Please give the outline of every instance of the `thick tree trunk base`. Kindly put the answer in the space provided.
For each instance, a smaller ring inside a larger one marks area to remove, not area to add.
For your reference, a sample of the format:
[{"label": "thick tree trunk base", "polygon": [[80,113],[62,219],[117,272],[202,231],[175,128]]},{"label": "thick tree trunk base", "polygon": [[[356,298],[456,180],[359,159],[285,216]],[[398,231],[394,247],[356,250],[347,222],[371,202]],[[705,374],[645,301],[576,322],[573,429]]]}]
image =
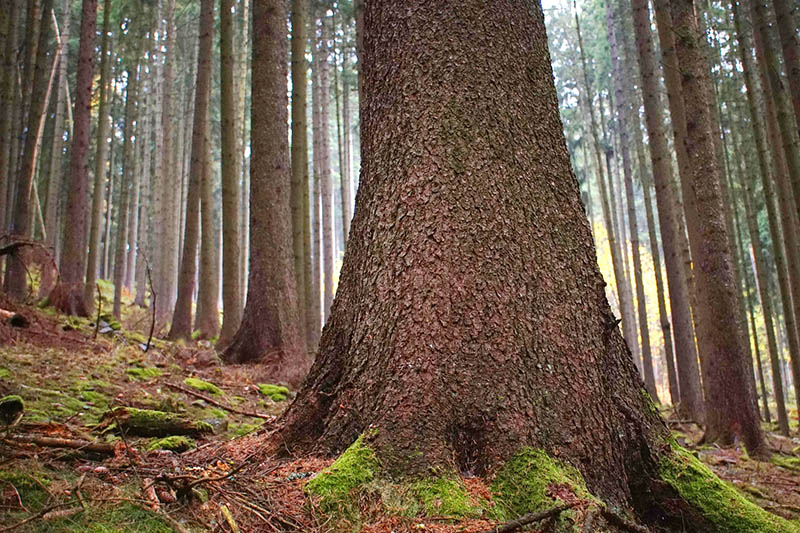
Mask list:
[{"label": "thick tree trunk base", "polygon": [[48,297],[49,304],[58,310],[62,313],[84,317],[88,317],[90,313],[84,298],[84,287],[83,283],[68,283],[60,282],[53,288]]}]

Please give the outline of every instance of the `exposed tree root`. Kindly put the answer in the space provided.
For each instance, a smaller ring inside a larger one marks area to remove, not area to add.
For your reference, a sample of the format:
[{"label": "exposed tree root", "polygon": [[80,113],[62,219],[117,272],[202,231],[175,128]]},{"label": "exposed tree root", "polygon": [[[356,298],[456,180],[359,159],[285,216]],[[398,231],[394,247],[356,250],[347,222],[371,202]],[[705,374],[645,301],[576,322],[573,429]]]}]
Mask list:
[{"label": "exposed tree root", "polygon": [[560,505],[544,511],[536,513],[530,513],[505,524],[486,531],[485,533],[509,533],[515,531],[527,525],[544,520],[548,518],[556,516],[562,512],[577,506],[577,503]]}]

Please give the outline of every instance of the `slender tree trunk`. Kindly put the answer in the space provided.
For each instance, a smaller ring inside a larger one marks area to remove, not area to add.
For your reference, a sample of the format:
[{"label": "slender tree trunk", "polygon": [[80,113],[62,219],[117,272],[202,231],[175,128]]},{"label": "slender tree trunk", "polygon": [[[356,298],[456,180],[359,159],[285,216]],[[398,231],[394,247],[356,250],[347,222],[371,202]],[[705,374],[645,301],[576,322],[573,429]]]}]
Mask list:
[{"label": "slender tree trunk", "polygon": [[127,262],[128,230],[130,210],[129,206],[132,186],[131,181],[136,172],[135,135],[135,123],[137,119],[137,101],[138,97],[137,66],[127,68],[127,77],[123,155],[123,165],[119,180],[120,191],[119,195],[118,214],[114,259],[114,291],[113,314],[118,320],[121,316],[121,308],[122,292],[126,276]]},{"label": "slender tree trunk", "polygon": [[[798,18],[799,11],[796,1],[790,0],[772,0],[771,3],[776,16],[777,26],[782,47],[784,63],[788,80],[797,125],[800,126],[800,38],[798,34]],[[762,0],[750,0],[757,2]]]},{"label": "slender tree trunk", "polygon": [[138,211],[137,216],[138,221],[135,244],[136,250],[134,275],[132,280],[135,287],[135,294],[134,305],[141,307],[146,307],[147,280],[147,269],[149,268],[151,225],[150,209],[152,204],[151,192],[152,184],[153,150],[153,125],[158,112],[155,105],[156,79],[154,74],[157,70],[155,61],[157,45],[152,30],[148,43],[150,65],[145,83],[144,116],[142,120],[142,134],[139,193]]},{"label": "slender tree trunk", "polygon": [[[634,194],[632,162],[629,148],[631,141],[629,133],[634,123],[631,105],[633,98],[628,81],[633,73],[623,66],[621,52],[628,50],[627,37],[618,13],[607,3],[607,19],[609,23],[609,31],[614,77],[614,86],[617,97],[617,111],[620,136],[620,144],[623,163],[624,181],[633,268],[633,278],[635,283],[639,333],[641,337],[641,369],[646,389],[655,402],[659,402],[654,373],[643,279],[639,243],[639,233]],[[616,40],[619,36],[621,43]]]},{"label": "slender tree trunk", "polygon": [[[114,146],[115,132],[116,128],[113,115],[110,117],[112,121],[110,133],[109,152],[108,184],[106,196],[103,237],[103,271],[102,276],[105,280],[111,277],[110,263],[111,257],[111,239],[112,235],[111,231],[113,207],[113,192],[115,184],[116,162]],[[114,79],[111,80],[112,96],[112,111],[115,107],[116,95],[116,83]]]},{"label": "slender tree trunk", "polygon": [[344,164],[341,174],[341,192],[343,224],[343,242],[345,246],[348,239],[352,214],[353,193],[352,188],[351,169],[352,163],[351,148],[352,144],[351,137],[351,130],[352,124],[350,106],[350,79],[348,74],[349,60],[349,49],[347,41],[346,21],[343,21],[343,36],[342,52],[343,56],[342,65],[342,95],[343,157]]},{"label": "slender tree trunk", "polygon": [[312,244],[311,253],[313,260],[313,273],[311,283],[311,304],[307,309],[310,323],[308,327],[309,335],[312,341],[311,346],[316,346],[319,340],[322,316],[321,298],[322,260],[322,246],[321,221],[322,217],[321,204],[321,169],[322,151],[321,147],[322,127],[321,119],[320,56],[318,49],[318,40],[316,31],[316,21],[314,20],[314,34],[312,38],[313,63],[312,79],[313,179],[311,205]]},{"label": "slender tree trunk", "polygon": [[690,243],[696,263],[699,339],[706,396],[706,441],[731,444],[739,437],[753,456],[764,455],[766,451],[755,402],[752,381],[748,375],[747,353],[744,335],[736,312],[738,307],[730,236],[727,232],[721,183],[722,177],[714,143],[711,107],[712,89],[701,46],[693,0],[673,0],[672,10],[677,54],[679,63],[686,114],[686,146],[692,171],[689,184],[700,224],[697,232],[690,232]]},{"label": "slender tree trunk", "polygon": [[334,251],[336,247],[333,215],[333,197],[330,152],[329,108],[330,94],[330,65],[329,60],[330,20],[323,10],[321,17],[321,39],[319,48],[320,68],[320,87],[321,141],[320,145],[321,155],[320,165],[321,175],[322,225],[322,249],[323,279],[323,317],[327,321],[334,296]]},{"label": "slender tree trunk", "polygon": [[[45,212],[44,216],[46,237],[45,244],[52,254],[55,254],[58,229],[58,206],[60,198],[63,170],[65,119],[67,102],[69,41],[71,17],[71,3],[67,0],[64,4],[64,16],[59,41],[61,46],[58,59],[58,79],[55,86],[57,94],[55,115],[53,121],[53,135],[46,193]],[[55,285],[57,274],[54,263],[48,260],[43,264],[39,292],[40,298],[48,295]]]},{"label": "slender tree trunk", "polygon": [[[127,238],[128,245],[125,255],[126,266],[123,286],[132,292],[135,280],[136,257],[138,240],[139,208],[141,193],[142,146],[144,142],[143,120],[146,112],[144,100],[145,91],[141,91],[142,98],[139,102],[139,92],[137,89],[137,104],[134,155],[134,170],[129,177],[131,179],[129,191],[128,207],[129,211],[128,215]],[[140,73],[141,78],[146,76],[144,63]],[[146,80],[140,79],[137,85],[144,82]]]},{"label": "slender tree trunk", "polygon": [[654,49],[646,0],[632,0],[636,40],[642,85],[646,127],[649,141],[660,227],[668,285],[670,305],[674,329],[675,347],[680,395],[679,414],[702,423],[704,419],[704,403],[699,374],[697,353],[691,312],[689,284],[680,243],[685,237],[680,221],[680,210],[673,185],[672,162],[667,142],[663,106],[660,98]]},{"label": "slender tree trunk", "polygon": [[[21,163],[17,176],[17,184],[13,222],[10,232],[14,239],[30,239],[32,234],[30,223],[32,201],[31,196],[37,156],[38,139],[47,104],[46,97],[51,61],[48,56],[49,34],[52,0],[43,0],[42,12],[46,18],[39,36],[38,53],[35,58],[35,71],[32,78],[31,100]],[[27,269],[26,264],[30,256],[29,250],[21,251],[10,255],[7,265],[5,287],[7,293],[11,298],[22,300],[28,296]]]},{"label": "slender tree trunk", "polygon": [[230,345],[223,353],[223,359],[229,362],[244,362],[260,359],[273,379],[297,385],[304,376],[310,363],[306,350],[297,311],[297,295],[292,256],[292,223],[290,205],[291,173],[288,141],[287,112],[288,103],[286,90],[287,60],[285,4],[279,0],[265,0],[254,2],[253,23],[252,96],[251,119],[253,137],[251,163],[252,202],[255,209],[251,209],[251,262],[247,301],[241,327]]},{"label": "slender tree trunk", "polygon": [[242,0],[241,19],[241,49],[246,53],[240,54],[241,60],[239,64],[238,102],[237,111],[241,128],[241,134],[238,140],[237,149],[241,159],[241,169],[242,197],[240,213],[240,229],[239,233],[240,241],[240,302],[246,301],[249,260],[249,202],[250,194],[248,157],[244,148],[248,142],[248,120],[249,116],[247,112],[247,76],[249,71],[248,52],[250,45],[250,26],[251,18],[249,4],[251,0]]},{"label": "slender tree trunk", "polygon": [[220,60],[221,136],[222,210],[223,251],[222,258],[223,321],[218,345],[223,346],[230,340],[241,322],[242,310],[242,302],[240,298],[241,275],[240,262],[241,257],[240,244],[241,238],[239,230],[240,194],[240,158],[237,148],[237,136],[240,131],[237,127],[237,109],[235,104],[234,73],[235,68],[234,53],[233,0],[220,0]]},{"label": "slender tree trunk", "polygon": [[211,63],[214,15],[213,0],[201,0],[195,94],[191,150],[191,157],[182,252],[178,282],[178,293],[169,338],[174,340],[191,338],[192,330],[192,302],[197,271],[196,261],[199,237],[200,215],[200,201],[204,162],[207,149],[206,123],[208,119],[211,75]]},{"label": "slender tree trunk", "polygon": [[[374,482],[401,483],[433,475],[451,479],[461,470],[501,479],[513,469],[508,492],[518,491],[516,483],[541,483],[555,456],[581,474],[593,496],[664,531],[723,531],[700,518],[695,494],[677,493],[674,480],[687,474],[686,465],[670,477],[668,465],[691,460],[685,452],[670,450],[668,432],[643,393],[630,354],[614,323],[562,132],[540,3],[431,1],[409,10],[403,2],[377,0],[365,3],[362,184],[342,272],[341,284],[312,371],[283,419],[279,441],[290,454],[315,449],[337,454],[361,437],[353,451],[375,457]],[[771,515],[760,515],[745,528],[775,532],[794,527],[782,520],[765,530]],[[514,517],[541,505],[519,492],[522,502],[511,511]],[[708,512],[731,520],[731,504],[723,499]],[[619,532],[622,526],[603,523],[597,529]],[[579,529],[575,522],[555,525],[553,529]],[[518,121],[537,128],[508,127]]]},{"label": "slender tree trunk", "polygon": [[0,103],[0,231],[6,233],[6,222],[10,205],[7,201],[10,185],[14,171],[11,167],[14,125],[13,120],[17,92],[17,60],[17,50],[18,28],[17,22],[22,6],[22,0],[9,0],[8,3],[6,40],[4,44],[3,75]]},{"label": "slender tree trunk", "polygon": [[219,331],[219,276],[218,267],[219,259],[216,253],[218,246],[214,220],[214,180],[211,157],[210,132],[209,120],[207,118],[206,127],[206,148],[205,152],[200,195],[201,199],[201,234],[197,305],[194,330],[199,331],[202,338],[211,339],[217,336]]}]

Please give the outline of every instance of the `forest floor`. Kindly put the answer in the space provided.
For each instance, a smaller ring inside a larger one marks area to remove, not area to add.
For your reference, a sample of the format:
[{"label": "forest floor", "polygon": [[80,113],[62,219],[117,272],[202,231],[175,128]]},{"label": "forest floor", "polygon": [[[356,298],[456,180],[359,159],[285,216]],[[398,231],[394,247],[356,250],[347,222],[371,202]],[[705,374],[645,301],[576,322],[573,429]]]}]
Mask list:
[{"label": "forest floor", "polygon": [[[128,305],[121,325],[105,316],[99,329],[93,321],[60,315],[47,308],[19,306],[0,301],[0,307],[26,317],[26,327],[11,326],[12,318],[0,321],[0,396],[19,395],[25,403],[22,420],[7,429],[15,414],[0,400],[0,531],[73,532],[296,531],[357,530],[374,533],[415,531],[438,532],[476,532],[488,530],[497,524],[483,519],[454,520],[393,516],[384,511],[380,501],[360,501],[362,521],[358,524],[333,526],[303,489],[308,480],[333,462],[329,459],[301,457],[280,461],[266,453],[263,441],[294,394],[273,385],[258,365],[222,366],[209,343],[176,344],[158,340],[145,352],[150,322],[148,311]],[[723,478],[741,490],[745,496],[771,512],[796,520],[800,513],[800,440],[768,434],[775,455],[770,463],[751,461],[741,450],[692,446],[701,437],[697,426],[672,421],[675,436]],[[191,426],[192,437],[160,439],[127,422],[128,412],[123,407],[169,412]],[[480,478],[464,479],[472,499],[491,499],[491,493]]]}]

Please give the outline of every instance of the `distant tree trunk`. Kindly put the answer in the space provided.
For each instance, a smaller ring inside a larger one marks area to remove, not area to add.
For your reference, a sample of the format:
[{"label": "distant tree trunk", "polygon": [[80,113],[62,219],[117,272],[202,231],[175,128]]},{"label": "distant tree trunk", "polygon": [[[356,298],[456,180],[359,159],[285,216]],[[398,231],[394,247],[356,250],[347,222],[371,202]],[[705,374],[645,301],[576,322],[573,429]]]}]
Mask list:
[{"label": "distant tree trunk", "polygon": [[[126,266],[123,286],[132,292],[134,287],[138,236],[139,214],[139,207],[141,195],[141,168],[143,164],[141,149],[144,141],[143,123],[145,119],[146,107],[144,103],[145,92],[143,90],[141,101],[137,101],[136,124],[135,134],[136,142],[134,146],[134,170],[129,177],[130,181],[128,208],[127,240],[128,244],[125,255]],[[140,74],[141,78],[146,77],[145,66],[143,63]],[[145,79],[140,79],[138,83],[142,83]],[[137,91],[137,100],[139,100]]]},{"label": "distant tree trunk", "polygon": [[[52,0],[44,0],[41,11],[45,18],[39,38],[32,82],[30,94],[31,104],[29,111],[21,163],[17,176],[17,183],[13,222],[10,233],[13,239],[31,239],[30,219],[32,206],[31,193],[35,170],[40,130],[47,104],[46,99],[51,62],[48,56],[49,34]],[[31,253],[23,247],[20,251],[10,255],[7,263],[5,289],[9,296],[17,300],[22,300],[28,296],[27,271],[26,264]]]},{"label": "distant tree trunk", "polygon": [[706,441],[730,445],[740,438],[753,456],[764,455],[766,451],[755,402],[751,379],[748,375],[747,353],[744,335],[736,312],[738,308],[731,244],[724,217],[724,203],[721,187],[721,175],[714,143],[711,107],[712,90],[695,17],[693,0],[673,0],[672,10],[676,47],[682,83],[681,87],[686,109],[686,146],[692,172],[689,184],[693,195],[699,222],[699,231],[689,233],[690,243],[696,263],[698,314],[699,339],[706,396]]},{"label": "distant tree trunk", "polygon": [[[363,123],[364,154],[359,195],[337,296],[311,373],[285,415],[279,442],[290,454],[313,450],[337,454],[356,441],[376,455],[376,481],[395,483],[431,476],[454,477],[460,471],[492,476],[511,462],[514,482],[541,483],[543,472],[531,457],[555,456],[580,472],[593,496],[664,531],[714,531],[700,516],[694,495],[680,495],[657,471],[677,459],[666,442],[670,434],[647,401],[625,343],[614,324],[559,119],[540,3],[429,1],[409,10],[403,2],[374,0],[365,3]],[[729,503],[723,501],[711,511],[731,520]],[[596,523],[598,529],[619,532],[624,526]],[[538,504],[524,499],[519,515]],[[537,128],[514,128],[517,121]]]},{"label": "distant tree trunk", "polygon": [[218,245],[217,238],[218,234],[215,228],[214,219],[214,176],[211,157],[210,132],[209,120],[207,118],[206,127],[206,144],[200,194],[201,230],[197,304],[194,330],[199,332],[202,338],[211,339],[217,336],[219,331],[219,273],[218,269],[219,259],[217,255]]},{"label": "distant tree trunk", "polygon": [[137,66],[127,68],[127,77],[123,155],[123,167],[119,182],[120,187],[114,260],[114,291],[113,314],[118,320],[121,316],[121,306],[122,292],[126,276],[127,263],[128,229],[130,210],[129,208],[132,178],[136,171],[136,160],[134,134],[137,117],[137,100],[138,96],[137,73]]},{"label": "distant tree trunk", "polygon": [[251,158],[251,262],[247,301],[241,326],[231,344],[223,353],[224,361],[236,363],[261,360],[272,379],[297,385],[306,373],[310,362],[305,350],[304,339],[297,312],[297,295],[293,270],[290,199],[291,175],[288,140],[286,79],[287,75],[287,46],[284,2],[278,0],[257,0],[253,6],[252,101],[251,116],[253,147]]},{"label": "distant tree trunk", "polygon": [[342,49],[343,58],[342,63],[342,92],[343,160],[344,164],[341,174],[341,192],[343,224],[343,242],[345,246],[348,238],[352,216],[352,193],[351,166],[352,161],[351,152],[351,130],[352,124],[350,108],[350,84],[348,72],[349,48],[348,50],[346,26],[343,22],[343,31],[344,35]]},{"label": "distant tree trunk", "polygon": [[240,247],[241,240],[239,223],[240,203],[240,158],[237,148],[237,136],[240,131],[237,127],[237,109],[235,103],[234,73],[235,65],[234,57],[233,0],[220,0],[220,54],[221,142],[222,218],[223,244],[222,263],[222,280],[223,320],[218,345],[223,346],[230,340],[241,322],[242,311],[240,269],[241,252]]},{"label": "distant tree trunk", "polygon": [[[633,125],[633,119],[631,107],[632,97],[628,80],[632,78],[632,73],[623,64],[622,52],[628,50],[626,32],[620,20],[620,13],[608,3],[607,8],[613,69],[621,150],[623,164],[624,180],[633,267],[633,276],[636,289],[636,296],[639,332],[641,336],[642,372],[646,389],[655,402],[659,402],[654,375],[644,287],[639,246],[639,233],[633,185],[632,159],[630,153],[630,131]],[[621,43],[616,40],[619,36]]]},{"label": "distant tree trunk", "polygon": [[311,340],[311,346],[316,346],[319,340],[322,315],[321,299],[322,259],[321,224],[322,215],[321,206],[321,164],[322,154],[321,143],[322,129],[321,118],[320,55],[318,51],[318,39],[316,31],[316,22],[314,19],[314,34],[312,38],[313,65],[312,74],[312,114],[313,160],[313,178],[311,204],[312,243],[311,250],[313,261],[313,270],[311,284],[311,304],[306,308],[309,322],[308,333]]},{"label": "distant tree trunk", "polygon": [[19,29],[17,22],[22,6],[22,0],[8,0],[8,8],[6,21],[7,27],[5,34],[6,38],[4,46],[2,87],[0,89],[0,139],[0,232],[5,233],[7,229],[6,222],[10,205],[7,201],[13,171],[11,166],[14,125],[13,119],[18,93],[16,89],[17,69],[17,42]]},{"label": "distant tree trunk", "polygon": [[[113,208],[113,193],[115,185],[116,164],[115,145],[115,134],[116,126],[112,117],[112,122],[110,134],[109,153],[108,185],[106,196],[103,232],[103,271],[102,276],[105,280],[111,277],[111,248],[112,232],[111,232]],[[116,82],[113,78],[111,81],[112,95],[112,109],[116,107],[114,104],[116,101]]]},{"label": "distant tree trunk", "polygon": [[[61,47],[58,59],[58,76],[55,87],[57,93],[56,110],[53,122],[53,133],[51,153],[49,166],[44,218],[45,224],[45,244],[54,257],[58,230],[57,222],[63,171],[64,139],[68,84],[68,70],[69,42],[71,15],[71,3],[67,0],[64,4],[64,15],[60,38]],[[57,273],[53,262],[48,260],[43,262],[39,292],[39,297],[46,297],[55,286]]]},{"label": "distant tree trunk", "polygon": [[240,206],[240,229],[239,233],[240,241],[240,302],[246,301],[249,260],[249,198],[250,191],[248,157],[244,148],[248,142],[247,90],[249,86],[247,78],[249,70],[248,57],[251,16],[250,11],[250,0],[242,0],[241,16],[240,49],[244,51],[240,56],[238,75],[239,77],[237,114],[241,128],[241,134],[238,140],[237,149],[241,158],[241,178],[242,200]]},{"label": "distant tree trunk", "polygon": [[321,176],[322,232],[323,295],[323,316],[326,321],[334,298],[334,264],[336,247],[333,215],[333,197],[330,152],[330,133],[329,126],[330,114],[329,110],[330,92],[329,59],[330,21],[323,8],[321,18],[321,38],[319,46],[320,88],[321,140],[320,144],[321,156],[320,164]]},{"label": "distant tree trunk", "polygon": [[293,0],[291,4],[291,67],[292,87],[291,110],[291,151],[292,175],[290,193],[290,204],[292,227],[293,258],[297,295],[298,308],[301,324],[305,324],[305,276],[304,259],[306,255],[304,236],[306,223],[304,217],[304,192],[308,187],[307,133],[306,114],[307,84],[307,69],[305,57],[307,41],[307,27],[305,13],[305,2],[301,0]]},{"label": "distant tree trunk", "polygon": [[152,30],[148,42],[150,65],[145,83],[145,98],[142,103],[143,107],[141,156],[140,171],[139,196],[137,219],[138,223],[135,244],[136,249],[133,282],[135,289],[134,305],[141,307],[146,307],[147,280],[147,271],[149,265],[151,226],[150,208],[152,204],[151,196],[153,156],[153,125],[156,114],[155,101],[156,86],[154,73],[158,71],[154,62],[156,46]]},{"label": "distant tree trunk", "polygon": [[214,17],[213,0],[201,0],[201,6],[199,28],[199,38],[191,150],[191,157],[182,252],[178,282],[178,293],[169,336],[172,340],[192,338],[192,302],[197,271],[196,261],[200,227],[200,191],[207,148],[206,123],[208,119],[211,75],[211,63]]},{"label": "distant tree trunk", "polygon": [[[800,383],[800,357],[792,356],[800,353],[800,250],[797,246],[799,235],[795,214],[795,206],[784,149],[773,97],[768,88],[770,83],[765,62],[763,58],[763,46],[760,32],[754,27],[754,43],[757,57],[764,104],[766,129],[769,140],[768,144],[772,154],[773,168],[779,212],[781,216],[784,252],[786,252],[788,278],[790,290],[782,294],[784,309],[790,301],[794,312],[784,313],[787,331],[787,336],[791,357],[791,371],[795,385]],[[738,12],[743,26],[749,21],[747,10],[739,8]],[[798,408],[800,410],[800,395],[795,395]]]},{"label": "distant tree trunk", "polygon": [[[796,124],[800,127],[800,36],[798,36],[798,17],[800,13],[796,0],[772,0],[772,5],[776,16],[777,26],[782,46],[783,57],[794,109]],[[750,0],[756,2],[762,2],[765,0]]]},{"label": "distant tree trunk", "polygon": [[84,293],[84,301],[89,302],[93,301],[97,275],[103,211],[103,202],[105,194],[104,183],[109,126],[108,113],[108,97],[111,65],[110,56],[110,22],[111,0],[104,0],[103,7],[103,17],[98,108],[98,125],[96,131],[95,170],[90,225],[89,246]]},{"label": "distant tree trunk", "polygon": [[680,397],[678,411],[681,415],[701,423],[704,419],[704,408],[703,393],[700,382],[697,353],[691,312],[688,280],[680,244],[685,237],[680,223],[680,207],[674,193],[671,155],[667,142],[663,106],[660,94],[647,0],[632,0],[635,33],[645,112],[645,122],[648,135],[658,211],[660,232],[662,240],[674,334]]}]

